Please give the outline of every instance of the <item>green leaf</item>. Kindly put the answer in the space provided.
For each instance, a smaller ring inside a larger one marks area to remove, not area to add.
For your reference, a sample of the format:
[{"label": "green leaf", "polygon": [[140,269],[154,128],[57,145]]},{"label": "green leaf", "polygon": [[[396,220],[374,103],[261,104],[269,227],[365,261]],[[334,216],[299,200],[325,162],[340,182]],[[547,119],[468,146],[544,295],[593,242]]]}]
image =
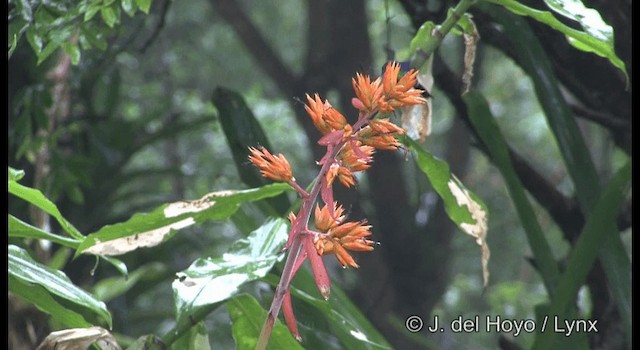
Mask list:
[{"label": "green leaf", "polygon": [[147,335],[139,337],[134,343],[129,346],[126,350],[166,350],[167,348],[163,343],[160,338],[152,334],[153,335]]},{"label": "green leaf", "polygon": [[136,3],[140,9],[142,11],[146,14],[148,14],[150,9],[151,4],[151,0],[136,0]]},{"label": "green leaf", "polygon": [[49,291],[40,285],[28,283],[10,274],[8,278],[8,282],[9,292],[13,293],[19,296],[24,300],[32,304],[45,313],[52,316],[56,320],[60,322],[67,327],[87,327],[92,325],[84,319],[81,314],[74,311],[63,305],[55,299]]},{"label": "green leaf", "polygon": [[[499,9],[485,9],[505,28],[524,68],[530,76],[550,127],[557,141],[563,158],[576,190],[576,196],[585,215],[590,215],[600,195],[601,190],[599,178],[588,148],[575,119],[562,93],[544,49],[525,21],[521,18]],[[618,307],[620,313],[627,342],[631,344],[631,320],[628,307],[631,303],[631,264],[616,228],[612,220],[606,227],[611,237],[605,241],[600,252],[600,258]]]},{"label": "green leaf", "polygon": [[41,36],[38,32],[35,26],[29,26],[29,27],[26,32],[26,36],[27,40],[35,53],[39,56],[42,51],[43,43],[43,40]]},{"label": "green leaf", "polygon": [[509,154],[507,144],[500,129],[491,113],[488,103],[479,92],[472,90],[463,96],[470,119],[481,140],[487,147],[492,159],[504,178],[507,187],[519,217],[528,239],[529,244],[533,253],[537,268],[549,294],[554,296],[559,275],[559,270],[549,244],[537,219],[534,210],[516,173]]},{"label": "green leaf", "polygon": [[9,60],[17,47],[18,34],[13,34],[13,36],[11,36],[10,43],[8,51],[8,58]]},{"label": "green leaf", "polygon": [[36,64],[39,65],[43,62],[53,53],[59,48],[62,43],[57,41],[50,41],[38,55],[38,59]]},{"label": "green leaf", "polygon": [[89,21],[102,9],[103,6],[104,5],[98,2],[91,2],[83,9],[84,11],[84,22],[88,22]]},{"label": "green leaf", "polygon": [[111,28],[113,28],[115,24],[119,23],[119,18],[118,11],[112,7],[110,6],[106,6],[101,8],[100,13],[101,11],[101,16],[105,23]]},{"label": "green leaf", "polygon": [[475,238],[477,243],[481,248],[482,256],[481,260],[484,284],[486,286],[489,278],[488,261],[490,253],[486,241],[486,237],[488,226],[488,211],[486,205],[473,193],[466,188],[450,171],[449,165],[422,148],[419,144],[407,137],[402,137],[402,142],[415,153],[417,165],[428,178],[437,194],[442,198],[446,213],[453,222],[465,233]]},{"label": "green leaf", "polygon": [[128,221],[113,225],[107,225],[98,231],[87,236],[79,246],[76,255],[83,253],[98,255],[120,255],[141,247],[150,247],[161,243],[170,238],[180,229],[209,220],[220,220],[229,218],[238,208],[242,203],[259,200],[280,194],[290,188],[287,184],[277,183],[258,188],[236,191],[223,191],[210,193],[198,200],[188,201],[181,201],[163,205],[148,213],[134,215]]},{"label": "green leaf", "polygon": [[604,21],[598,11],[587,7],[579,0],[545,0],[545,3],[554,11],[559,14],[575,21],[579,23],[585,31],[593,37],[601,41],[605,42],[613,48],[614,46],[614,33],[613,28]]},{"label": "green leaf", "polygon": [[100,29],[95,27],[92,23],[86,23],[81,25],[81,37],[87,40],[89,44],[101,50],[106,50],[107,44],[106,40],[106,36],[102,33]]},{"label": "green leaf", "polygon": [[23,20],[27,22],[31,22],[33,18],[33,15],[31,5],[28,0],[20,0],[13,2],[16,6]]},{"label": "green leaf", "polygon": [[[603,22],[598,14],[598,18],[591,12],[587,9],[578,1],[545,0],[550,7],[556,11],[565,13],[569,13],[570,18],[583,16],[580,24],[586,25],[586,32],[576,30],[565,25],[554,17],[550,12],[537,10],[526,6],[514,0],[489,0],[489,2],[501,5],[510,11],[518,15],[524,16],[528,16],[564,34],[571,45],[580,50],[587,52],[591,52],[608,59],[613,65],[624,73],[628,85],[629,77],[624,62],[616,55],[613,40],[613,30]],[[571,12],[561,8],[561,2],[567,7],[571,7]],[[610,30],[610,34],[606,33]]]},{"label": "green leaf", "polygon": [[[256,187],[264,185],[268,181],[260,175],[257,169],[250,164],[247,160],[249,155],[248,146],[256,147],[262,146],[274,152],[266,135],[263,129],[244,99],[240,94],[234,91],[220,87],[218,87],[213,91],[212,100],[218,111],[219,120],[233,156],[234,162],[240,178],[244,183],[251,187]],[[270,208],[266,208],[266,214],[276,216],[281,216],[285,215],[291,204],[285,194],[268,200],[268,202],[277,210],[269,212]]]},{"label": "green leaf", "polygon": [[172,347],[173,349],[188,350],[210,350],[210,344],[209,340],[208,333],[205,323],[201,321],[199,322],[175,342]]},{"label": "green leaf", "polygon": [[186,270],[177,274],[177,279],[172,283],[177,314],[177,323],[187,322],[198,310],[222,302],[236,294],[241,285],[264,277],[271,269],[276,262],[282,258],[280,251],[287,239],[288,228],[287,221],[283,219],[274,219],[269,221],[253,232],[245,239],[237,240],[222,257],[198,259]]},{"label": "green leaf", "polygon": [[[628,161],[616,174],[605,189],[588,219],[582,233],[575,244],[569,256],[567,266],[559,282],[557,295],[552,299],[549,311],[561,319],[569,319],[568,315],[576,299],[579,290],[585,282],[586,278],[600,251],[610,232],[608,225],[617,217],[618,211],[624,199],[631,187],[631,161]],[[562,338],[562,336],[553,332],[544,332],[537,337],[533,349],[547,349],[554,348],[553,343],[557,338]],[[631,304],[628,304],[625,312],[630,314]]]},{"label": "green leaf", "polygon": [[8,177],[9,181],[16,181],[16,182],[20,180],[24,177],[25,173],[23,170],[18,170],[11,167],[8,167]]},{"label": "green leaf", "polygon": [[38,239],[44,239],[74,249],[78,247],[80,240],[59,236],[55,234],[47,232],[36,227],[32,226],[9,214],[8,219],[8,237],[16,237]]},{"label": "green leaf", "polygon": [[[255,349],[262,326],[267,316],[267,313],[253,296],[246,294],[241,294],[229,300],[225,304],[228,310],[232,320],[232,330],[237,350],[251,350]],[[304,349],[293,337],[285,326],[278,320],[276,320],[270,339],[270,349]]]},{"label": "green leaf", "polygon": [[[354,304],[338,285],[332,283],[330,299],[326,300],[319,294],[311,271],[305,267],[298,271],[291,285],[291,292],[293,296],[311,307],[317,312],[317,317],[326,318],[327,329],[312,329],[312,332],[323,331],[336,337],[342,344],[341,348],[348,349],[393,349],[387,341]],[[278,277],[271,274],[264,279],[275,287],[278,282]],[[297,315],[296,317],[301,324],[305,322],[305,315]],[[314,319],[314,315],[307,315],[309,322]],[[307,337],[303,335],[303,346]],[[297,311],[294,304],[294,313]]]},{"label": "green leaf", "polygon": [[[70,280],[63,272],[49,268],[33,260],[25,250],[14,245],[9,245],[8,250],[8,275],[21,283],[15,285],[14,290],[9,289],[16,294],[32,298],[36,296],[27,292],[32,288],[19,288],[28,285],[36,285],[45,289],[47,294],[61,298],[69,303],[72,311],[88,316],[93,315],[106,322],[110,328],[112,324],[111,316],[104,303],[96,299],[90,294],[73,284]],[[64,321],[69,322],[66,318],[72,317],[75,323],[79,320],[70,314],[60,315],[52,314],[52,316],[64,318]],[[55,305],[44,305],[50,308],[55,308]],[[44,294],[41,292],[37,292],[39,297]],[[86,324],[81,325],[75,324],[72,326],[86,326]],[[50,302],[51,297],[46,301],[42,303]]]},{"label": "green leaf", "polygon": [[62,45],[62,46],[64,50],[70,57],[73,65],[77,65],[80,61],[81,56],[81,52],[77,44],[72,44],[68,42]]},{"label": "green leaf", "polygon": [[56,219],[63,229],[72,237],[78,239],[83,239],[84,237],[77,229],[62,216],[55,204],[50,201],[38,190],[24,186],[14,181],[9,180],[8,185],[9,193],[21,198],[46,212],[56,218]]},{"label": "green leaf", "polygon": [[157,276],[165,273],[166,267],[162,263],[156,262],[154,263],[149,263],[139,267],[128,276],[120,276],[104,278],[97,282],[93,288],[93,294],[100,300],[107,302],[123,294],[140,282],[146,280],[152,280]]},{"label": "green leaf", "polygon": [[129,17],[133,17],[135,15],[136,9],[134,6],[133,0],[122,0],[121,3],[122,8]]}]

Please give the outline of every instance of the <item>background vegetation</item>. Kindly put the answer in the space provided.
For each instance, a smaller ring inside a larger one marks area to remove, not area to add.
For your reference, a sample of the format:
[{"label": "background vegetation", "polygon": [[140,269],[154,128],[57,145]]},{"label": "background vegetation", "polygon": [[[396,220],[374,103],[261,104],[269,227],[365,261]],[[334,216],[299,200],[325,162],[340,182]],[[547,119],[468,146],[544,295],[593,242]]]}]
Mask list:
[{"label": "background vegetation", "polygon": [[[470,9],[480,34],[471,95],[460,97],[464,47],[459,36],[447,36],[433,58],[432,133],[420,147],[447,161],[453,173],[486,204],[489,212],[490,284],[483,290],[479,248],[449,218],[435,189],[408,151],[378,153],[373,168],[360,180],[357,191],[335,189],[355,219],[366,217],[373,223],[374,238],[382,243],[373,253],[358,257],[359,269],[342,270],[329,258],[332,281],[347,294],[333,292],[330,307],[321,305],[307,273],[295,281],[294,306],[307,348],[375,348],[375,344],[397,348],[526,348],[549,341],[530,333],[514,337],[507,333],[408,333],[403,322],[411,315],[444,320],[493,314],[512,319],[535,319],[566,304],[568,318],[597,319],[599,332],[568,338],[571,343],[613,349],[630,347],[631,198],[627,176],[631,153],[631,1],[586,1],[615,31],[611,44],[616,54],[605,57],[575,49],[561,32],[530,17],[513,15],[491,2],[481,1]],[[225,127],[225,120],[257,120],[274,152],[287,154],[300,184],[312,182],[322,150],[315,143],[319,136],[299,102],[306,93],[320,92],[347,114],[352,95],[350,79],[357,70],[378,76],[385,61],[405,55],[415,32],[426,21],[442,23],[455,2],[390,0],[254,1],[53,1],[40,4],[13,0],[9,2],[8,121],[9,167],[24,170],[20,184],[40,190],[84,236],[166,203],[199,198],[212,191],[251,188],[267,184],[250,178],[250,164],[234,161],[238,149],[229,130],[244,130],[242,126]],[[221,220],[210,220],[218,211],[159,245],[118,256],[128,269],[128,279],[122,278],[122,265],[83,254],[73,258],[78,243],[52,243],[17,234],[10,221],[9,243],[40,263],[65,273],[72,282],[105,303],[113,321],[113,333],[123,346],[146,334],[165,336],[179,325],[171,283],[198,258],[219,257],[274,215],[284,217],[283,202],[295,200],[291,192],[262,202],[257,199],[278,194],[284,189],[273,188],[247,199],[231,199],[240,209]],[[245,285],[229,301],[216,303],[204,320],[174,346],[210,343],[212,348],[242,348],[241,318],[268,307],[276,274]],[[52,331],[70,326],[37,310],[23,294],[9,293],[9,349],[33,349]],[[67,236],[68,228],[53,216],[10,195],[9,214],[46,232]],[[353,343],[339,330],[346,321],[359,325],[372,343]],[[580,31],[589,27],[556,13],[557,22]],[[521,0],[524,5],[548,11],[543,3]],[[25,290],[38,281],[20,282]],[[331,309],[346,318],[331,318]]]}]

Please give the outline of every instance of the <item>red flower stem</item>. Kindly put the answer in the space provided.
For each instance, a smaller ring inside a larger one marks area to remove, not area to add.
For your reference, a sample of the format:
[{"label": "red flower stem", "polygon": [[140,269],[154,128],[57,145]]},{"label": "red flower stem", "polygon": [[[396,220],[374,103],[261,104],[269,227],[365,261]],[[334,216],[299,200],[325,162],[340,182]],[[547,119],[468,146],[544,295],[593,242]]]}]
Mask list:
[{"label": "red flower stem", "polygon": [[[310,193],[305,196],[306,192],[294,180],[288,183],[301,194],[303,201],[299,212],[290,230],[290,234],[294,236],[281,276],[280,280],[276,288],[273,300],[266,319],[264,323],[256,346],[256,350],[265,350],[267,346],[276,319],[282,306],[285,294],[289,287],[294,274],[295,261],[299,258],[302,246],[301,232],[308,231],[308,224],[313,206],[316,201],[321,189],[321,179],[325,176],[332,162],[328,160],[334,159],[342,148],[349,140],[348,138],[337,143],[335,147],[328,148],[328,153],[327,161],[323,164]],[[357,131],[368,122],[375,113],[375,111],[370,113],[360,115],[357,122],[353,125],[353,130]]]},{"label": "red flower stem", "polygon": [[309,197],[309,193],[301,187],[299,185],[295,180],[292,180],[287,183],[296,190],[303,199]]}]

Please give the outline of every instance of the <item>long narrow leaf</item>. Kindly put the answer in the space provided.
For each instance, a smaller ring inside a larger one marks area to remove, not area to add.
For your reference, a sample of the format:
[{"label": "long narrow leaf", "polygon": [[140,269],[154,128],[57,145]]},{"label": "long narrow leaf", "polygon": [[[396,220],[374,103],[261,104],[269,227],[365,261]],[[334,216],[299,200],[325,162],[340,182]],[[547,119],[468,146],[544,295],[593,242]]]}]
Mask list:
[{"label": "long narrow leaf", "polygon": [[[22,296],[42,307],[46,311],[58,312],[56,305],[51,302],[53,296],[68,301],[73,307],[69,314],[58,315],[54,314],[53,317],[60,317],[64,320],[73,323],[68,325],[82,327],[88,324],[80,322],[75,313],[104,320],[111,328],[112,322],[111,316],[104,303],[72,283],[62,271],[54,270],[33,260],[25,250],[14,245],[9,245],[8,266],[9,276],[20,283],[10,284],[10,291]],[[30,285],[36,285],[47,291],[35,292]],[[47,300],[43,301],[37,299],[44,296]],[[51,296],[46,298],[45,293]]]},{"label": "long narrow leaf", "polygon": [[503,176],[517,212],[526,234],[535,259],[536,265],[550,295],[554,295],[559,275],[559,270],[550,247],[538,222],[532,206],[516,173],[508,153],[507,144],[492,114],[486,101],[481,94],[473,90],[463,96],[472,123],[483,143],[487,146],[492,158]]},{"label": "long narrow leaf", "polygon": [[[550,309],[561,320],[568,318],[567,315],[597,256],[599,251],[607,239],[611,239],[608,234],[608,224],[617,216],[620,206],[631,187],[631,161],[621,168],[605,189],[600,199],[597,203],[571,253],[568,260],[567,267],[563,274],[558,286],[558,293],[552,300]],[[533,349],[549,349],[554,348],[553,343],[555,339],[563,335],[552,332],[545,332],[536,338]],[[629,311],[632,305],[627,305]]]},{"label": "long narrow leaf", "polygon": [[[596,170],[575,119],[565,101],[543,47],[523,19],[498,9],[492,9],[489,13],[504,27],[520,58],[523,67],[531,77],[537,94],[550,127],[558,143],[563,158],[576,189],[576,195],[586,216],[590,215],[600,195],[601,188]],[[631,270],[630,263],[620,237],[615,226],[615,222],[611,220],[605,226],[606,230],[610,235],[610,239],[606,240],[600,253],[602,264],[614,295],[622,321],[627,343],[631,345],[631,320],[628,306],[631,305]]]},{"label": "long narrow leaf", "polygon": [[9,291],[19,296],[26,301],[32,304],[45,313],[49,315],[67,327],[87,327],[91,325],[82,315],[64,306],[52,296],[52,294],[42,286],[25,282],[9,274],[8,282]]},{"label": "long narrow leaf", "polygon": [[[266,179],[261,176],[255,167],[251,166],[247,161],[249,154],[248,149],[249,145],[253,147],[262,146],[272,151],[269,141],[263,129],[251,110],[240,93],[221,87],[217,87],[212,96],[212,100],[218,111],[219,119],[233,157],[240,179],[246,184],[251,187],[256,187],[261,186],[267,183]],[[264,208],[268,215],[276,215],[283,216],[291,205],[288,199],[284,194],[276,197],[271,198],[267,201],[273,208]],[[274,208],[277,212],[272,212]]]},{"label": "long narrow leaf", "polygon": [[8,180],[8,192],[30,203],[51,215],[58,221],[63,229],[72,237],[78,239],[83,239],[84,237],[73,225],[64,218],[54,203],[45,197],[39,190],[27,187],[20,184],[14,180]]},{"label": "long narrow leaf", "polygon": [[74,249],[78,247],[80,240],[65,237],[50,233],[30,225],[15,217],[9,214],[8,219],[8,233],[9,237],[15,237],[39,239],[44,239]]}]

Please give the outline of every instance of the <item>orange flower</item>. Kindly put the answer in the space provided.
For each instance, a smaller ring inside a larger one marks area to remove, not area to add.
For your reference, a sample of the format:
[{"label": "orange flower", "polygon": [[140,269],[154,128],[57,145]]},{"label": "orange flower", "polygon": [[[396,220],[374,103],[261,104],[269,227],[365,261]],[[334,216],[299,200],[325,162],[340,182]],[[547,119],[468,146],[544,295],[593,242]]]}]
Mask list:
[{"label": "orange flower", "polygon": [[370,230],[371,226],[365,221],[355,222],[343,222],[345,218],[342,214],[343,209],[334,202],[334,210],[340,218],[336,219],[331,218],[327,205],[322,210],[317,205],[315,213],[315,218],[316,228],[323,233],[317,234],[313,241],[316,250],[319,255],[326,255],[335,253],[336,257],[343,267],[351,266],[355,268],[359,267],[347,250],[358,251],[370,251],[374,250],[375,242],[367,239],[371,234]]},{"label": "orange flower", "polygon": [[422,97],[423,90],[413,88],[416,84],[417,70],[411,70],[398,80],[398,76],[400,72],[400,65],[396,62],[389,62],[382,77],[382,83],[384,98],[379,99],[378,106],[381,112],[386,113],[390,112],[397,108],[409,105],[421,104],[426,103],[426,99]]},{"label": "orange flower", "polygon": [[261,175],[274,181],[289,182],[293,180],[292,172],[289,164],[285,157],[281,154],[273,156],[268,150],[263,147],[257,149],[253,147],[249,147],[250,154],[249,159],[253,165],[257,167],[260,171]]},{"label": "orange flower", "polygon": [[328,231],[332,228],[341,224],[345,220],[345,216],[343,216],[343,210],[342,206],[335,202],[333,204],[333,210],[334,216],[331,215],[330,207],[326,204],[321,210],[319,206],[320,205],[316,205],[315,214],[315,225],[318,230],[324,232]]},{"label": "orange flower", "polygon": [[345,117],[338,111],[326,100],[323,102],[319,95],[315,94],[313,100],[308,94],[306,95],[308,103],[305,107],[305,109],[308,113],[317,129],[323,134],[327,134],[335,130],[343,130],[348,125]]},{"label": "orange flower", "polygon": [[349,188],[354,185],[355,185],[356,181],[354,176],[352,172],[348,169],[344,167],[339,167],[338,172],[338,177],[339,181],[346,187]]},{"label": "orange flower", "polygon": [[383,91],[380,78],[377,79],[372,82],[369,76],[358,73],[356,73],[356,78],[352,78],[352,85],[357,97],[352,100],[353,106],[363,112],[371,112],[377,109],[377,106],[382,96]]},{"label": "orange flower", "polygon": [[405,131],[384,119],[382,120],[375,120],[370,122],[369,125],[361,129],[358,133],[358,138],[363,144],[376,148],[374,149],[389,150],[397,150],[401,145],[399,141],[395,137],[396,134],[403,134]]},{"label": "orange flower", "polygon": [[337,157],[340,161],[342,165],[348,168],[348,170],[355,171],[363,171],[370,168],[370,164],[373,158],[374,148],[370,146],[364,145],[359,141],[355,141],[349,143],[343,147]]}]

